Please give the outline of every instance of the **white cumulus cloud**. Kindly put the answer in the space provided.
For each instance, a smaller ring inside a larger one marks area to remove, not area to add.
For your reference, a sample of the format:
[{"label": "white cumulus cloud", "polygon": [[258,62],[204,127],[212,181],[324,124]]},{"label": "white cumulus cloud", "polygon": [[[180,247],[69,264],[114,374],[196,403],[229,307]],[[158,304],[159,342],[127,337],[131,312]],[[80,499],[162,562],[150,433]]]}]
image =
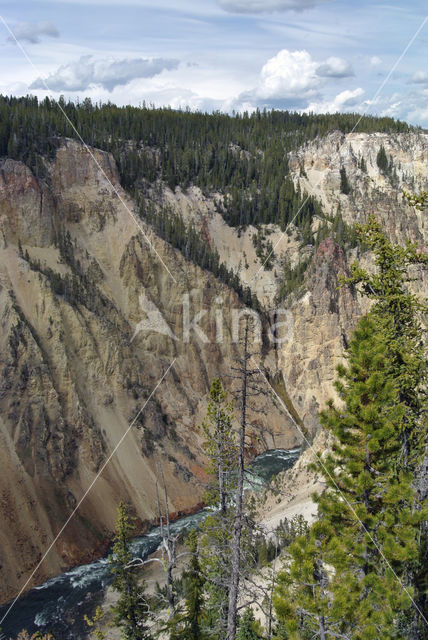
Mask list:
[{"label": "white cumulus cloud", "polygon": [[332,78],[341,78],[353,76],[354,74],[353,70],[349,62],[339,57],[331,56],[324,62],[318,66],[317,71],[317,75],[321,77]]},{"label": "white cumulus cloud", "polygon": [[331,100],[317,101],[311,102],[305,110],[305,111],[319,113],[331,113],[342,112],[349,110],[357,105],[361,102],[361,98],[365,92],[360,86],[354,90],[344,90],[337,95]]},{"label": "white cumulus cloud", "polygon": [[278,98],[309,97],[317,92],[321,84],[321,80],[317,73],[318,63],[312,59],[310,55],[306,50],[296,51],[290,51],[284,48],[275,56],[268,60],[261,70],[259,86],[255,89],[255,96],[263,99]]},{"label": "white cumulus cloud", "polygon": [[[21,22],[13,27],[13,33],[18,41],[26,41],[34,44],[40,42],[40,37],[42,36],[59,37],[59,33],[56,27],[51,22],[45,21],[39,21],[34,23],[28,22]],[[7,40],[14,42],[14,39],[11,35]]]},{"label": "white cumulus cloud", "polygon": [[88,55],[80,58],[76,61],[59,67],[59,68],[44,79],[39,77],[30,85],[30,89],[43,89],[47,87],[54,91],[83,91],[94,85],[99,85],[110,92],[117,86],[126,84],[135,78],[151,78],[166,70],[172,70],[178,67],[179,61],[175,59],[161,58],[148,59],[144,58],[124,59],[119,60],[113,59],[97,59],[92,56]]},{"label": "white cumulus cloud", "polygon": [[308,100],[321,101],[321,91],[329,81],[353,75],[352,66],[345,60],[338,57],[331,57],[323,61],[313,59],[309,52],[305,50],[289,51],[291,50],[283,49],[265,63],[260,73],[258,84],[254,89],[241,93],[237,103],[249,105],[283,108],[302,108],[306,105]]},{"label": "white cumulus cloud", "polygon": [[244,13],[248,14],[253,13],[265,13],[282,12],[291,10],[296,11],[301,11],[312,8],[318,4],[330,0],[219,0],[219,5],[226,11],[236,13]]}]

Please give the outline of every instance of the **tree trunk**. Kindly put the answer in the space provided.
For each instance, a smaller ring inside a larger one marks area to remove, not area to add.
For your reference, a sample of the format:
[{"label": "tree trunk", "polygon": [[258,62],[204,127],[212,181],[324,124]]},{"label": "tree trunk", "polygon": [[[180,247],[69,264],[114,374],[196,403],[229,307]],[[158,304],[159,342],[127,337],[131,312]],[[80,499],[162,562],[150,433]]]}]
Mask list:
[{"label": "tree trunk", "polygon": [[167,490],[162,465],[158,461],[157,468],[157,474],[160,469],[164,492],[165,512],[165,518],[166,536],[164,530],[162,511],[160,503],[158,487],[158,477],[156,477],[156,491],[159,514],[159,519],[161,535],[163,540],[162,551],[164,558],[164,564],[166,575],[166,585],[169,608],[169,619],[173,618],[175,614],[175,599],[173,579],[173,570],[176,564],[176,539],[171,534],[169,515],[169,506]]},{"label": "tree trunk", "polygon": [[169,613],[169,619],[173,618],[175,611],[175,600],[173,588],[173,577],[172,573],[173,569],[172,563],[171,565],[169,561],[167,565],[166,578],[167,594],[170,612]]},{"label": "tree trunk", "polygon": [[319,623],[319,636],[320,640],[326,640],[325,621],[324,616],[320,616]]},{"label": "tree trunk", "polygon": [[[414,599],[417,607],[413,606],[410,613],[411,619],[408,631],[408,640],[423,640],[423,626],[426,624],[421,615],[428,610],[428,600],[426,590],[424,586],[425,581],[424,570],[428,563],[428,524],[426,520],[420,524],[420,551],[419,564],[422,569],[419,571],[411,571],[408,580],[409,584],[414,587],[415,591]],[[420,504],[425,505],[428,499],[428,452],[424,457],[417,471],[415,481],[415,487]]]},{"label": "tree trunk", "polygon": [[268,627],[267,640],[271,640],[272,635],[273,601],[274,592],[276,584],[276,565],[278,554],[278,540],[275,535],[275,557],[273,561],[272,574],[272,579],[270,595],[269,602]]},{"label": "tree trunk", "polygon": [[217,440],[218,469],[219,498],[220,504],[220,511],[223,517],[225,516],[227,508],[227,503],[225,485],[224,457],[224,436],[220,422],[220,417],[216,415],[217,425],[217,429],[218,433]]},{"label": "tree trunk", "polygon": [[227,624],[226,640],[235,640],[236,635],[237,617],[237,608],[241,559],[241,536],[243,525],[243,498],[244,476],[244,458],[246,427],[247,395],[247,366],[248,344],[248,317],[245,324],[244,343],[244,351],[241,390],[241,423],[239,443],[239,452],[237,485],[235,503],[235,512],[234,531],[232,545],[232,568],[229,595],[228,615]]}]

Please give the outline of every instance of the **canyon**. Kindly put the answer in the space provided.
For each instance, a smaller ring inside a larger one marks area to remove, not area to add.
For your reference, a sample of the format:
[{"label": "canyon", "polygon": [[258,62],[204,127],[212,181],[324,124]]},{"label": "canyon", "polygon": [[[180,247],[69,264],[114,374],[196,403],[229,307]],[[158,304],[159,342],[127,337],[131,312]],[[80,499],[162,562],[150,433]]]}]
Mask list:
[{"label": "canyon", "polygon": [[[150,225],[139,218],[137,204],[121,186],[115,161],[109,153],[63,138],[53,158],[44,158],[46,178],[40,181],[25,164],[6,158],[0,159],[0,365],[2,369],[0,395],[0,601],[5,602],[19,592],[75,565],[102,555],[111,536],[120,499],[130,505],[141,532],[157,520],[156,483],[160,464],[166,477],[171,511],[175,517],[198,507],[202,501],[206,477],[202,425],[211,381],[216,376],[232,391],[231,368],[242,350],[235,331],[245,314],[244,305],[235,292],[156,235]],[[341,360],[351,331],[368,306],[355,290],[338,284],[355,258],[370,266],[371,255],[357,248],[342,248],[327,233],[317,246],[303,243],[299,228],[292,223],[284,234],[275,224],[261,226],[273,247],[272,265],[263,265],[254,246],[255,227],[240,229],[228,226],[217,209],[218,194],[204,194],[196,187],[172,190],[160,182],[150,197],[155,208],[167,205],[187,222],[195,225],[229,268],[233,268],[263,303],[261,339],[252,341],[253,360],[266,375],[266,394],[257,399],[257,411],[252,414],[247,457],[271,448],[292,448],[314,438],[319,430],[318,411],[334,392],[335,367]],[[333,132],[290,153],[289,164],[293,182],[322,203],[324,218],[313,217],[312,231],[331,226],[338,211],[347,225],[365,221],[374,212],[393,241],[402,242],[408,237],[422,247],[426,241],[425,217],[403,199],[401,189],[417,192],[428,187],[428,135],[416,132],[392,135]],[[305,258],[309,262],[302,284],[279,302],[278,298],[285,261],[294,267]],[[387,176],[378,167],[376,157],[383,145],[395,169]],[[415,292],[426,292],[426,274],[418,269],[413,284]],[[345,195],[340,188],[340,169],[344,167],[352,191]],[[285,402],[286,412],[269,392],[269,383]],[[56,541],[64,523],[79,504],[78,510]],[[37,566],[30,583],[25,582]]]}]

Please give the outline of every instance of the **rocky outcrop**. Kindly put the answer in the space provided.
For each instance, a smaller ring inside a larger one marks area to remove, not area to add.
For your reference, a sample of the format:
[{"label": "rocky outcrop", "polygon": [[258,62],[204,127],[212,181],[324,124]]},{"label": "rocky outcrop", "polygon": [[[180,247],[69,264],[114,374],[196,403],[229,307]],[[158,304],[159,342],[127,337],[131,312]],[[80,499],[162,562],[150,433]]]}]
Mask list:
[{"label": "rocky outcrop", "polygon": [[[351,224],[365,221],[370,214],[375,214],[382,222],[383,226],[393,241],[402,241],[409,236],[415,242],[423,242],[427,231],[423,213],[410,208],[403,198],[401,189],[415,193],[427,188],[428,180],[428,135],[424,133],[389,134],[375,133],[370,134],[358,133],[345,134],[335,131],[324,138],[313,141],[290,155],[290,172],[295,182],[308,193],[315,196],[321,201],[325,215],[334,215],[340,210],[345,221]],[[351,193],[346,195],[340,191],[340,169],[345,170]],[[389,165],[385,171],[378,166],[378,154],[383,146]]]},{"label": "rocky outcrop", "polygon": [[346,257],[343,251],[332,239],[328,238],[320,244],[308,273],[304,291],[292,300],[289,309],[291,316],[292,329],[289,341],[283,343],[278,350],[278,366],[283,375],[286,387],[296,410],[301,417],[309,433],[314,435],[318,428],[318,412],[327,399],[335,395],[333,385],[336,367],[342,359],[344,350],[347,346],[347,340],[361,313],[360,306],[355,292],[349,286],[340,286],[340,278],[349,275]]},{"label": "rocky outcrop", "polygon": [[25,165],[10,159],[3,159],[0,163],[0,227],[3,245],[10,243],[14,244],[31,242],[34,246],[46,247],[53,243],[54,237],[54,219],[53,215],[54,207],[52,195],[44,185],[39,185],[32,173]]},{"label": "rocky outcrop", "polygon": [[[370,214],[375,214],[393,242],[404,242],[408,237],[422,248],[426,242],[426,224],[422,213],[409,206],[402,196],[402,189],[417,192],[428,188],[428,135],[415,133],[390,136],[378,133],[368,134],[333,132],[325,138],[315,140],[290,155],[290,170],[293,178],[303,191],[315,196],[321,201],[325,215],[334,217],[339,211],[347,224],[364,223]],[[372,269],[372,258],[369,252],[362,254],[355,249],[345,254],[330,238],[321,243],[313,259],[300,294],[289,299],[293,328],[293,339],[278,349],[278,365],[283,374],[290,398],[310,432],[318,429],[317,411],[330,397],[335,397],[334,382],[336,366],[340,361],[349,336],[359,317],[370,308],[367,299],[363,299],[348,287],[339,287],[339,277],[347,275],[350,264],[357,258],[368,269]],[[426,273],[418,267],[412,275],[416,279],[412,284],[415,293],[426,294],[427,288]],[[382,172],[377,163],[377,156],[382,146],[385,150],[390,166],[387,172]],[[351,191],[347,196],[340,190],[340,168],[345,169]]]}]

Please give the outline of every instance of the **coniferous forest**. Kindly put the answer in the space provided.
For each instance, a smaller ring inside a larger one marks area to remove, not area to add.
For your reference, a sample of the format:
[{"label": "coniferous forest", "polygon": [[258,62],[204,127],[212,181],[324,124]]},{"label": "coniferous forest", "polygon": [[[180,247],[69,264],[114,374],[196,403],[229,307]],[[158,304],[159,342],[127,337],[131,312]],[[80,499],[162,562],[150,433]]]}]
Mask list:
[{"label": "coniferous forest", "polygon": [[[356,114],[319,115],[272,111],[239,114],[232,116],[220,113],[208,114],[143,107],[120,107],[110,104],[93,105],[89,98],[80,104],[60,100],[57,104],[48,98],[40,103],[35,97],[19,98],[0,97],[0,154],[25,162],[38,176],[43,177],[43,156],[53,156],[57,147],[59,137],[77,138],[76,130],[86,144],[111,152],[117,162],[123,186],[134,194],[141,194],[158,179],[163,180],[172,190],[179,185],[183,190],[194,184],[204,191],[225,195],[221,211],[227,223],[233,226],[276,222],[283,230],[301,206],[296,223],[301,226],[321,209],[313,198],[306,199],[288,178],[287,153],[308,141],[337,129],[345,133],[351,131],[356,121]],[[394,119],[364,116],[359,123],[359,132],[407,133],[412,127]]]},{"label": "coniferous forest", "polygon": [[[274,223],[284,230],[292,220],[301,233],[302,244],[317,243],[332,233],[339,245],[356,246],[355,232],[343,222],[339,211],[333,222],[333,232],[325,224],[314,238],[310,228],[313,216],[322,214],[321,204],[313,197],[301,192],[288,176],[288,153],[307,142],[337,129],[345,134],[353,129],[357,116],[353,114],[302,114],[284,111],[269,111],[229,115],[218,112],[211,114],[144,107],[121,107],[111,104],[93,104],[89,98],[80,103],[67,102],[62,98],[57,102],[47,98],[41,101],[31,96],[20,98],[0,96],[0,154],[26,163],[38,179],[48,179],[44,159],[53,157],[63,136],[83,141],[87,144],[112,153],[118,167],[122,186],[138,200],[140,216],[151,224],[159,235],[184,253],[186,258],[207,269],[234,289],[246,304],[257,310],[261,306],[255,295],[241,284],[237,275],[221,262],[216,250],[208,245],[198,231],[187,226],[178,214],[172,214],[168,209],[155,210],[147,197],[156,185],[167,184],[173,191],[177,186],[184,190],[193,185],[216,198],[218,211],[229,225],[237,227]],[[415,129],[405,123],[386,117],[359,117],[359,132],[405,133]],[[286,265],[279,299],[300,283],[308,265],[307,261],[296,267],[296,273],[290,273]],[[342,174],[342,192],[349,193],[346,176]]]}]

